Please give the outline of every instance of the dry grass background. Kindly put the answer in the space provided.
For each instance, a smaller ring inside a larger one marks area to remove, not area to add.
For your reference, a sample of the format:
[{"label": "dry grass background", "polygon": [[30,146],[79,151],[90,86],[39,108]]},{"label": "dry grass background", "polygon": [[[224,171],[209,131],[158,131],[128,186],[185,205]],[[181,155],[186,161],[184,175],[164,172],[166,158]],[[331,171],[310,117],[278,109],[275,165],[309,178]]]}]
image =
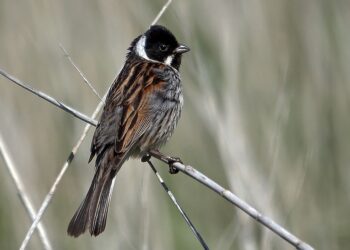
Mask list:
[{"label": "dry grass background", "polygon": [[[185,56],[181,70],[185,93],[185,107],[182,119],[175,134],[163,151],[181,158],[220,183],[318,249],[347,249],[350,244],[350,170],[348,166],[350,161],[350,34],[348,30],[350,22],[350,2],[343,0],[327,1],[249,0],[221,1],[196,0],[192,1],[175,0],[160,21],[174,32],[179,40],[189,45],[192,51]],[[165,1],[104,1],[63,0],[32,1],[0,0],[0,67],[32,85],[87,114],[91,114],[98,101],[63,55],[58,45],[62,43],[100,94],[104,93],[122,65],[129,42],[145,30]],[[68,237],[65,232],[70,218],[85,195],[93,174],[93,167],[87,165],[91,132],[65,176],[43,220],[55,249],[201,249],[176,210],[166,196],[148,167],[136,160],[129,161],[119,173],[113,196],[106,232],[96,239],[86,235],[76,239]],[[29,194],[38,208],[85,124],[17,87],[0,77],[0,132],[5,138]],[[288,244],[259,225],[210,191],[182,175],[169,176],[164,168],[158,168],[196,226],[212,249],[292,249]],[[0,249],[17,249],[31,223],[19,201],[12,183],[0,160]],[[30,249],[41,249],[36,235],[30,243]]]}]

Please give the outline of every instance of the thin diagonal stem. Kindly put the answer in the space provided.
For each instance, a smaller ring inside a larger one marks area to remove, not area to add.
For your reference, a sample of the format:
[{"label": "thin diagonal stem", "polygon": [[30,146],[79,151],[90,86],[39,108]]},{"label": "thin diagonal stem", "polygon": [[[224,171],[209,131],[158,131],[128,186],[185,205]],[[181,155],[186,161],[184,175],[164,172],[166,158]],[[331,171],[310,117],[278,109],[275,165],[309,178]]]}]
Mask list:
[{"label": "thin diagonal stem", "polygon": [[146,161],[149,165],[155,174],[156,176],[163,188],[169,196],[172,201],[175,205],[195,236],[205,250],[209,250],[209,248],[204,240],[193,224],[189,218],[183,210],[177,201],[175,197],[171,191],[169,189],[156,169],[153,164],[148,158]]},{"label": "thin diagonal stem", "polygon": [[96,96],[102,101],[102,99],[96,90],[93,86],[85,76],[81,70],[77,66],[74,62],[70,55],[67,51],[63,46],[61,43],[59,45],[62,50],[64,54],[67,58],[71,64],[77,71],[82,78],[83,80]]},{"label": "thin diagonal stem", "polygon": [[164,13],[169,6],[171,4],[172,0],[168,0],[162,8],[161,10],[151,24],[151,25],[155,25],[159,20],[160,18]]},{"label": "thin diagonal stem", "polygon": [[[91,126],[90,124],[87,124],[84,129],[83,133],[70,153],[67,159],[63,165],[60,172],[56,178],[54,182],[44,200],[36,216],[21,245],[20,250],[24,250],[26,248],[29,241],[34,231],[41,219],[45,211],[49,204],[52,199],[57,187],[70,164],[74,158],[78,150],[85,138]],[[103,106],[103,102],[101,101],[94,112],[92,116],[92,120],[96,117],[100,110]]]},{"label": "thin diagonal stem", "polygon": [[[15,165],[9,152],[1,135],[0,136],[0,154],[2,157],[5,163],[5,165],[14,183],[17,190],[18,195],[23,205],[32,221],[34,221],[36,213],[36,212],[32,203],[30,199],[25,190],[25,188],[21,179],[16,169]],[[40,222],[38,226],[39,237],[44,249],[47,250],[52,250],[52,248],[51,244],[44,227]]]},{"label": "thin diagonal stem", "polygon": [[0,74],[14,83],[19,86],[34,94],[47,101],[65,111],[85,122],[95,126],[97,125],[96,121],[92,120],[91,118],[80,112],[57,100],[50,96],[29,86],[20,80],[11,75],[5,71],[1,69],[0,70]]},{"label": "thin diagonal stem", "polygon": [[309,245],[301,240],[281,226],[268,217],[262,214],[250,205],[235,195],[230,191],[224,188],[217,183],[206,176],[194,168],[188,165],[185,165],[179,162],[173,163],[173,159],[169,158],[169,157],[162,154],[158,151],[150,151],[149,154],[157,159],[166,163],[170,166],[174,167],[194,179],[206,186],[221,196],[234,205],[253,218],[261,224],[269,229],[284,239],[291,244],[297,249],[302,250],[312,250],[313,248]]}]

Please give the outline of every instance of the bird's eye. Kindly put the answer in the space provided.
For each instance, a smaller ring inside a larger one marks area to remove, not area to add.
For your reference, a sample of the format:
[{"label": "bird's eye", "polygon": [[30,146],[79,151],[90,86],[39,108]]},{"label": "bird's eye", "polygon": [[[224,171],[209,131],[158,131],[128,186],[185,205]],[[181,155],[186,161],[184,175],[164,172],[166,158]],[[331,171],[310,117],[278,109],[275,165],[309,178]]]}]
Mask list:
[{"label": "bird's eye", "polygon": [[159,50],[164,52],[165,51],[168,49],[168,45],[164,44],[160,44],[159,46]]}]

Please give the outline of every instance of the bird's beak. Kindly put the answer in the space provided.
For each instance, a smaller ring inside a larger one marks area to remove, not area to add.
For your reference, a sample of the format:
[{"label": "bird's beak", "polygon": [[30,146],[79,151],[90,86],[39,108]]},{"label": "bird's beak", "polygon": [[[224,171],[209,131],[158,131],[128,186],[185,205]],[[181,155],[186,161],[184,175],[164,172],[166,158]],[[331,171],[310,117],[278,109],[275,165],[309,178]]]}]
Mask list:
[{"label": "bird's beak", "polygon": [[182,54],[187,52],[190,51],[190,48],[185,45],[181,44],[174,50],[174,53],[178,54]]}]

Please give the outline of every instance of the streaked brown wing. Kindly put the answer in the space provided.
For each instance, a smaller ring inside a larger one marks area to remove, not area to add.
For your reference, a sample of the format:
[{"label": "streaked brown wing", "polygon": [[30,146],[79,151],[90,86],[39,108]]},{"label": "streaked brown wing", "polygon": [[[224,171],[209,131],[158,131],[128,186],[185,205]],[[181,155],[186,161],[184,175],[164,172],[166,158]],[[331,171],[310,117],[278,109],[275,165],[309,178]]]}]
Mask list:
[{"label": "streaked brown wing", "polygon": [[125,86],[127,86],[132,82],[135,72],[139,68],[138,64],[127,62],[124,66],[120,73],[112,85],[108,93],[102,113],[100,119],[93,136],[90,149],[91,153],[89,160],[89,163],[96,154],[100,156],[106,147],[113,146],[119,130],[120,125],[120,121],[123,114],[123,102],[125,98],[123,96]]},{"label": "streaked brown wing", "polygon": [[[152,99],[159,92],[163,89],[166,83],[164,80],[160,79],[158,75],[153,73],[154,69],[153,67],[147,69],[144,75],[145,77],[138,83],[138,87],[133,89],[134,91],[129,94],[127,99],[124,104],[125,106],[120,129],[118,132],[118,137],[116,138],[115,149],[118,154],[123,154],[129,150],[152,125],[153,124],[154,114],[152,114]],[[159,65],[162,67],[164,65]]]},{"label": "streaked brown wing", "polygon": [[[135,63],[131,62],[127,63],[111,88],[107,97],[105,106],[98,125],[94,134],[91,146],[91,155],[89,161],[91,161],[95,154],[99,155],[108,147],[114,145],[117,153],[122,154],[128,151],[131,147],[149,127],[151,122],[149,103],[151,95],[165,84],[163,80],[159,78],[158,74],[154,74],[152,64],[144,61]],[[164,67],[160,63],[159,67]]]}]

